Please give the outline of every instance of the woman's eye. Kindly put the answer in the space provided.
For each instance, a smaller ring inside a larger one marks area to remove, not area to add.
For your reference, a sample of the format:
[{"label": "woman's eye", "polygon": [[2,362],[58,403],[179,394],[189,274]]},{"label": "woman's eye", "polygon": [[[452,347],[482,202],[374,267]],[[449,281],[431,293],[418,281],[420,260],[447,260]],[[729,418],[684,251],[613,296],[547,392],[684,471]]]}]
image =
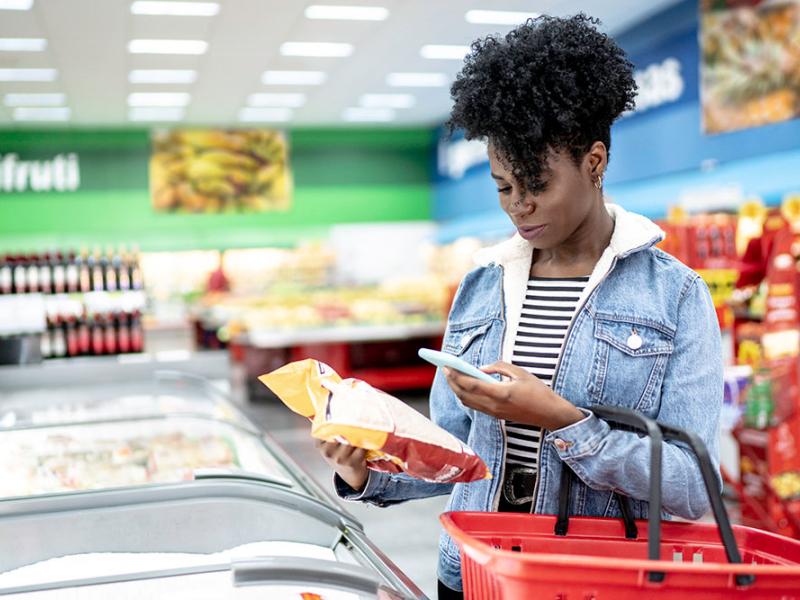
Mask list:
[{"label": "woman's eye", "polygon": [[512,188],[511,186],[506,186],[508,187],[498,188],[497,191],[498,193],[503,194],[507,194],[511,192]]}]

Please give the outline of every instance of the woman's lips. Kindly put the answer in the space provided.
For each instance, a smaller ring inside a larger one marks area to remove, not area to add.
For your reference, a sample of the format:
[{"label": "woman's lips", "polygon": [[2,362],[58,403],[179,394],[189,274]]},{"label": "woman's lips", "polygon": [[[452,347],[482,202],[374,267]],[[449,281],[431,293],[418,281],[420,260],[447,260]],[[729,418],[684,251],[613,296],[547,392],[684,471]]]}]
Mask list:
[{"label": "woman's lips", "polygon": [[546,225],[541,225],[537,226],[522,226],[518,227],[518,232],[523,238],[527,240],[531,240],[539,236],[546,227]]}]

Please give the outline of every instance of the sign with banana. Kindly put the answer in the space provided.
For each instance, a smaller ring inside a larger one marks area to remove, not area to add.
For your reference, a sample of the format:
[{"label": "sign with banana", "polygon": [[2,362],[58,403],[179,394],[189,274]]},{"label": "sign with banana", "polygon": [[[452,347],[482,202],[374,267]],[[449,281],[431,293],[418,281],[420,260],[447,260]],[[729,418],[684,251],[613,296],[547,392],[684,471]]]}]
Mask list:
[{"label": "sign with banana", "polygon": [[166,131],[157,131],[152,134],[152,153],[149,166],[151,196],[154,209],[159,212],[208,213],[284,211],[291,207],[292,183],[286,140],[282,132],[260,129],[224,130],[179,129]]}]

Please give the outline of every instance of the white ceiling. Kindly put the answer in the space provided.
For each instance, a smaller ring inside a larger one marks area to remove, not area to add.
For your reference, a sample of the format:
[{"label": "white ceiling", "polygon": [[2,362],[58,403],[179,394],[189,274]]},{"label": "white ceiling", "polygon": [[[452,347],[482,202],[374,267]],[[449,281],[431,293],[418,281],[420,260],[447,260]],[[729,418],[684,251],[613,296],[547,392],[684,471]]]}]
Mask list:
[{"label": "white ceiling", "polygon": [[[31,10],[0,10],[0,38],[46,38],[48,45],[44,52],[0,52],[0,68],[55,68],[59,74],[54,82],[0,82],[0,98],[9,93],[63,92],[72,116],[66,125],[131,126],[128,117],[127,95],[134,92],[189,92],[191,97],[183,123],[234,125],[250,94],[261,92],[305,92],[308,100],[303,107],[293,109],[290,125],[342,125],[343,110],[357,105],[362,93],[413,93],[416,99],[414,107],[396,109],[396,125],[433,125],[445,120],[450,105],[448,88],[389,88],[385,77],[392,72],[444,72],[451,80],[461,65],[459,60],[427,59],[420,57],[420,48],[427,44],[464,44],[489,33],[507,31],[511,26],[469,24],[463,15],[470,9],[516,10],[562,15],[583,11],[603,19],[605,29],[616,34],[677,0],[608,0],[602,1],[552,0],[222,0],[219,14],[210,17],[142,16],[130,14],[131,0],[35,0]],[[383,6],[389,10],[389,18],[381,22],[308,20],[303,11],[309,4],[333,4]],[[200,39],[209,43],[208,52],[202,56],[129,54],[127,48],[130,39]],[[354,45],[353,55],[343,58],[306,58],[281,56],[278,48],[286,41],[346,42]],[[132,84],[127,81],[130,69],[196,69],[198,78],[191,84]],[[317,86],[277,86],[261,84],[262,72],[269,70],[320,70],[328,73],[325,84]],[[12,110],[0,103],[0,127],[52,126],[61,124],[14,122]]]}]

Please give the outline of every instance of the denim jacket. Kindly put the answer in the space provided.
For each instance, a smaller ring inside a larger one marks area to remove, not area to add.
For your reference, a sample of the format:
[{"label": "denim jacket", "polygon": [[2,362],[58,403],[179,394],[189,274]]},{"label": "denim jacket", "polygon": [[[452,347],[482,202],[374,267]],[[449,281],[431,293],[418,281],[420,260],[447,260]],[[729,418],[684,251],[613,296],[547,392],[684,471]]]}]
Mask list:
[{"label": "denim jacket", "polygon": [[[704,440],[714,461],[718,465],[718,430],[723,387],[719,328],[708,289],[696,273],[654,246],[664,235],[651,221],[612,205],[606,205],[616,224],[611,240],[594,269],[569,328],[553,380],[553,389],[585,413],[584,420],[544,435],[533,505],[535,513],[556,514],[561,467],[564,462],[578,475],[571,494],[570,514],[613,517],[621,515],[613,491],[630,496],[635,518],[646,518],[649,480],[649,441],[633,432],[613,429],[591,413],[592,404],[619,405],[637,410],[664,423],[696,432]],[[478,267],[466,275],[454,297],[442,348],[477,366],[510,359],[531,266],[532,248],[524,238],[518,236],[477,253]],[[371,471],[364,489],[358,494],[337,476],[333,480],[339,497],[384,506],[416,498],[450,494],[448,510],[497,511],[505,463],[506,438],[503,421],[464,406],[449,388],[441,372],[437,372],[430,395],[431,420],[471,446],[490,468],[493,478],[466,484],[437,484]],[[663,514],[697,520],[710,508],[698,465],[689,450],[679,442],[665,442],[663,453]],[[439,579],[454,590],[462,589],[459,550],[444,532],[440,540]],[[627,342],[634,332],[642,344]]]}]

